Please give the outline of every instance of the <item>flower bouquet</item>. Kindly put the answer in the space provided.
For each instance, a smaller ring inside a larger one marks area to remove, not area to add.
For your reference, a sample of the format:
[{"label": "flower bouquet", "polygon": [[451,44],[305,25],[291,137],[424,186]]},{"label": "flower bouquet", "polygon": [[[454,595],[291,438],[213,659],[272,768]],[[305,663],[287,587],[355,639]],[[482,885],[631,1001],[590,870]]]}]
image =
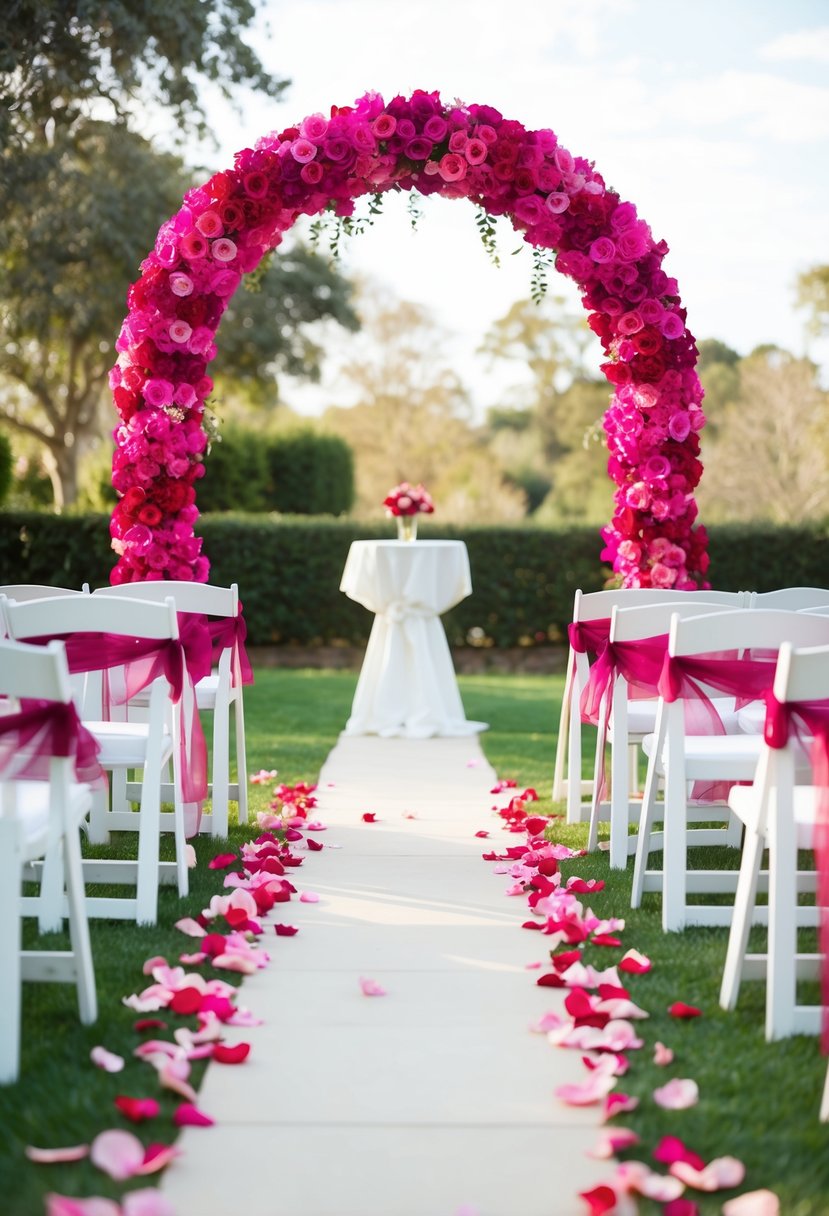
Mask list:
[{"label": "flower bouquet", "polygon": [[415,541],[417,533],[417,516],[421,513],[429,514],[434,512],[434,505],[431,497],[422,485],[412,486],[407,482],[403,482],[390,490],[383,502],[387,515],[397,519],[398,531],[398,539],[406,541]]}]

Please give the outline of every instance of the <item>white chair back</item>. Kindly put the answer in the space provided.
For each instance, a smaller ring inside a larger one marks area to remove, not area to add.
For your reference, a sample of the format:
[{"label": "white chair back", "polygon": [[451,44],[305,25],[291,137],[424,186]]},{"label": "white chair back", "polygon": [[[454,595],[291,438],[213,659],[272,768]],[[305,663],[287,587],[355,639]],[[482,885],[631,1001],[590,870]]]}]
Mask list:
[{"label": "white chair back", "polygon": [[93,592],[93,597],[106,597],[127,598],[158,602],[172,596],[178,611],[198,613],[219,617],[235,617],[238,613],[238,585],[234,583],[227,587],[190,581],[154,580],[97,588]]},{"label": "white chair back", "polygon": [[829,605],[829,590],[825,589],[809,587],[792,587],[761,593],[751,592],[751,608],[768,608],[794,610],[798,610]]},{"label": "white chair back", "polygon": [[733,650],[741,651],[749,649],[779,649],[787,641],[799,646],[815,646],[829,643],[829,622],[825,617],[792,611],[769,609],[750,609],[692,617],[675,614],[671,622],[668,651],[671,656],[687,656]]},{"label": "white chair back", "polygon": [[89,586],[85,583],[81,590],[38,584],[18,584],[0,585],[0,594],[18,602],[44,598],[51,598],[57,596],[89,594]]}]

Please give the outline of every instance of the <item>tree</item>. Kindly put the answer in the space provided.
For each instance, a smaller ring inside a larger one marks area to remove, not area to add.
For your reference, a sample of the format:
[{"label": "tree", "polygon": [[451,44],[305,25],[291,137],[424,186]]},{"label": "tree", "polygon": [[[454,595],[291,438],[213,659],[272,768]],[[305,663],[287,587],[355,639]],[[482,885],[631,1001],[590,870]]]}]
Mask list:
[{"label": "tree", "polygon": [[131,101],[148,97],[170,108],[182,135],[204,127],[198,88],[200,79],[216,84],[226,98],[241,84],[276,99],[288,83],[274,78],[240,36],[252,24],[258,4],[253,0],[79,0],[6,0],[0,40],[0,148],[12,142],[29,143],[36,132],[45,137],[51,123],[65,127],[89,112],[90,103],[107,102],[115,119],[125,120]]},{"label": "tree", "polygon": [[700,514],[712,520],[744,521],[764,519],[781,525],[824,520],[829,513],[829,447],[825,441],[829,422],[829,394],[821,388],[815,364],[775,348],[757,351],[739,363],[739,390],[736,400],[725,407],[718,432],[705,448],[706,474],[700,485]]},{"label": "tree", "polygon": [[213,370],[218,392],[242,389],[248,401],[255,406],[274,407],[278,401],[277,373],[282,372],[294,377],[315,381],[319,380],[324,351],[311,328],[315,322],[336,323],[350,331],[359,329],[359,320],[351,301],[353,286],[339,272],[331,261],[297,243],[286,243],[256,275],[250,290],[238,292],[230,301],[221,324],[218,355]]},{"label": "tree", "polygon": [[829,265],[819,265],[800,275],[797,280],[796,286],[798,306],[808,310],[810,315],[807,325],[810,332],[818,336],[829,333]]},{"label": "tree", "polygon": [[352,356],[342,370],[342,377],[353,387],[358,403],[349,408],[330,408],[323,417],[323,425],[343,437],[355,452],[358,513],[376,516],[388,488],[399,481],[424,482],[432,493],[443,520],[493,520],[522,517],[525,511],[524,495],[506,483],[502,471],[487,449],[486,437],[472,426],[468,393],[441,351],[441,333],[425,308],[379,295],[361,299],[360,308],[363,334],[352,346]]}]

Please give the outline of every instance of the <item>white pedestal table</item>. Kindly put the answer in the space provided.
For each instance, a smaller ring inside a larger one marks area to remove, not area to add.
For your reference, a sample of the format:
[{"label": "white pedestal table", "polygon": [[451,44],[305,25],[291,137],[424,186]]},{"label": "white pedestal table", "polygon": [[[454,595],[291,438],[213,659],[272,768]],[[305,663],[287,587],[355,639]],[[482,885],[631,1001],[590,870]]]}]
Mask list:
[{"label": "white pedestal table", "polygon": [[376,614],[374,620],[349,719],[344,730],[347,735],[375,735],[416,738],[471,735],[487,728],[487,724],[466,719],[440,615],[472,593],[467,547],[461,541],[364,541],[352,543],[339,588],[349,597]]}]

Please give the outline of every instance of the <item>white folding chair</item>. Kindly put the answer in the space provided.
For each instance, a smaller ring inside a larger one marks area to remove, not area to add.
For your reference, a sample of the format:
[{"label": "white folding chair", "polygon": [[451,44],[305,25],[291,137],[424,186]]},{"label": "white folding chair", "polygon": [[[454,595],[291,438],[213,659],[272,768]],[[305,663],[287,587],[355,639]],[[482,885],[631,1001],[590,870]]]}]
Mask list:
[{"label": "white folding chair", "polygon": [[[143,776],[135,791],[140,800],[138,812],[108,809],[105,797],[95,796],[88,833],[91,843],[107,843],[110,831],[138,831],[138,862],[122,860],[84,861],[86,882],[136,885],[135,898],[87,897],[88,915],[134,919],[140,924],[156,923],[159,882],[176,882],[180,897],[188,893],[188,878],[180,765],[179,715],[172,712],[168,681],[160,675],[150,686],[146,722],[111,721],[103,709],[101,682],[94,676],[105,669],[107,660],[102,652],[100,666],[92,670],[81,711],[85,724],[101,745],[100,764],[107,772],[138,770]],[[159,641],[178,641],[178,621],[172,597],[162,604],[124,598],[114,599],[84,595],[15,603],[7,600],[2,604],[10,635],[20,640],[97,632]],[[171,826],[175,834],[175,863],[159,862],[162,771],[171,760],[174,777],[174,812]],[[109,676],[117,681],[117,671]]]},{"label": "white folding chair", "polygon": [[800,611],[823,606],[829,606],[829,590],[819,588],[804,587],[786,588],[762,593],[752,592],[749,607],[758,608]]},{"label": "white folding chair", "polygon": [[[686,734],[682,697],[672,702],[660,698],[655,731],[642,742],[649,761],[642,808],[630,904],[638,908],[644,890],[662,890],[662,922],[664,931],[679,931],[687,925],[729,925],[732,906],[688,903],[689,893],[725,893],[736,890],[736,874],[722,871],[688,871],[688,799],[690,786],[696,781],[725,782],[752,781],[762,745],[758,735]],[[829,619],[800,613],[769,610],[737,610],[706,616],[672,619],[667,654],[678,659],[757,650],[767,652],[777,651],[786,640],[798,645],[819,645],[829,643]],[[663,833],[663,870],[647,870],[648,853],[659,844],[650,841],[657,815],[656,792],[659,780],[664,778]],[[737,844],[733,822],[727,821],[723,844]],[[717,818],[715,807],[711,807],[711,819]]]},{"label": "white folding chair", "polygon": [[[579,709],[580,699],[589,675],[589,656],[570,647],[556,753],[552,796],[554,800],[567,799],[567,824],[581,822],[591,817],[592,802],[582,802],[585,795],[592,798],[595,782],[581,779],[582,765],[581,719]],[[629,588],[587,593],[576,590],[573,612],[573,623],[576,628],[605,623],[608,630],[613,609],[672,602],[683,603],[697,595],[705,597],[706,602],[731,607],[742,607],[746,593],[717,591],[691,592],[643,588]],[[639,787],[636,767],[638,748],[634,748],[631,758],[631,793]],[[650,730],[655,717],[655,701],[651,707]],[[643,702],[636,711],[640,714],[646,713]]]},{"label": "white folding chair", "polygon": [[[213,711],[212,771],[209,786],[212,799],[212,810],[201,817],[200,831],[223,837],[228,835],[228,801],[237,801],[239,822],[246,823],[248,810],[245,730],[242,677],[237,646],[232,644],[223,647],[213,672],[196,683],[196,697],[199,711]],[[203,614],[210,617],[235,619],[239,614],[238,585],[227,587],[179,581],[150,581],[96,589],[93,596],[117,596],[151,601],[172,595],[178,612]],[[230,781],[230,723],[231,709],[234,719],[237,775],[236,783]]]},{"label": "white folding chair", "polygon": [[[85,903],[79,835],[80,824],[92,806],[90,785],[76,781],[72,756],[51,756],[48,760],[48,779],[26,779],[21,776],[27,756],[18,752],[0,772],[0,924],[0,965],[3,977],[3,998],[0,1002],[0,1085],[12,1082],[18,1077],[21,1029],[21,980],[76,983],[80,1021],[89,1025],[97,1019],[97,1002],[93,964]],[[63,646],[56,642],[44,648],[2,639],[0,643],[0,694],[9,697],[12,714],[21,698],[72,704],[68,670]],[[38,902],[22,898],[21,883],[30,863],[48,856],[60,867],[60,880],[66,884],[70,941],[70,951],[21,950],[21,915],[39,911]]]},{"label": "white folding chair", "polygon": [[[587,849],[592,852],[597,846],[599,822],[610,819],[609,868],[624,869],[637,840],[628,833],[629,824],[640,820],[641,798],[630,800],[629,793],[636,785],[636,761],[642,740],[654,730],[657,707],[655,683],[660,671],[653,669],[654,689],[652,697],[632,700],[622,655],[664,635],[667,654],[667,636],[673,615],[687,617],[715,613],[721,605],[705,593],[678,593],[671,601],[628,607],[613,606],[608,643],[618,656],[618,663],[600,708],[597,749]],[[735,733],[739,730],[733,700],[716,696],[715,707],[727,733]],[[601,801],[601,780],[603,769],[602,742],[606,738],[610,745],[610,801]],[[731,606],[726,598],[724,606],[728,611]]]},{"label": "white folding chair", "polygon": [[[819,1034],[822,1010],[820,1005],[797,1004],[797,979],[818,977],[823,955],[798,953],[797,927],[817,927],[820,908],[798,904],[798,893],[815,892],[815,870],[798,871],[798,850],[813,850],[820,791],[813,785],[797,784],[797,771],[810,747],[793,733],[784,747],[773,747],[762,741],[754,784],[733,788],[728,803],[745,828],[745,838],[720,995],[720,1007],[730,1010],[736,1006],[742,979],[766,979],[765,1035],[768,1041],[800,1033]],[[773,690],[778,703],[829,700],[829,646],[796,650],[786,642],[780,650]],[[764,849],[768,849],[768,937],[767,954],[748,954],[749,933],[757,903],[758,878]]]},{"label": "white folding chair", "polygon": [[0,594],[9,599],[19,602],[24,602],[35,599],[52,598],[56,596],[89,594],[89,584],[84,584],[81,590],[53,586],[41,584],[9,584],[0,586]]}]

